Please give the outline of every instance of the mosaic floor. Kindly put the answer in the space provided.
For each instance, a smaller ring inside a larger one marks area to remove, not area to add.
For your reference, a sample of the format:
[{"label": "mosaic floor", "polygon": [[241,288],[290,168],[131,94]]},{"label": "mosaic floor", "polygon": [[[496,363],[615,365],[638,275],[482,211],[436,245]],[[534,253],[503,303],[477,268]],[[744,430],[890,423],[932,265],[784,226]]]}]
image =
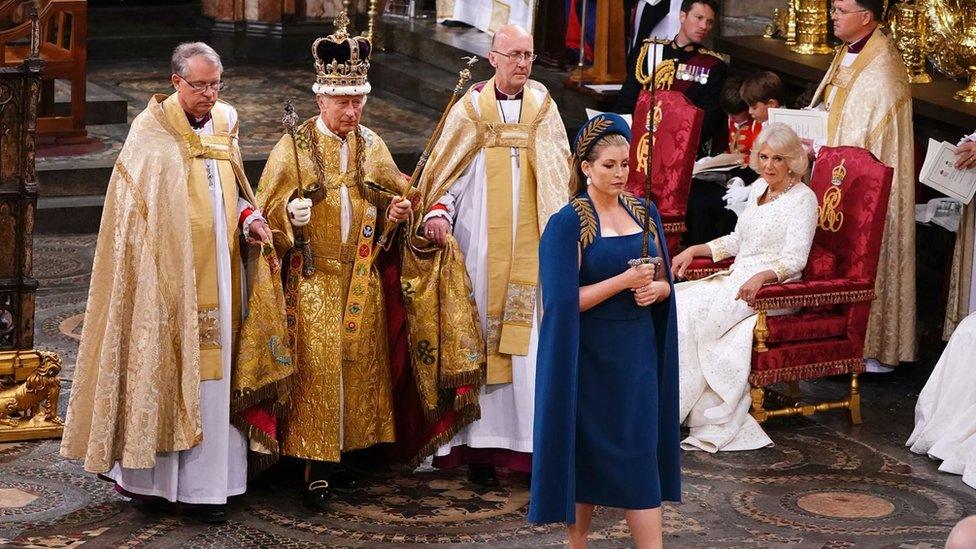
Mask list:
[{"label": "mosaic floor", "polygon": [[[525,479],[503,475],[501,489],[485,489],[469,484],[462,472],[446,471],[413,472],[395,467],[373,467],[363,486],[336,499],[328,513],[313,513],[300,506],[296,467],[287,463],[254,482],[249,493],[231,501],[229,524],[207,527],[180,510],[153,510],[134,505],[76,464],[59,458],[56,441],[0,444],[0,547],[253,547],[405,547],[417,545],[523,547],[562,545],[562,529],[529,525],[524,518],[528,494]],[[957,477],[938,473],[934,462],[907,452],[902,445],[911,428],[912,406],[928,369],[923,366],[884,376],[864,376],[865,425],[853,428],[842,413],[821,415],[815,420],[797,418],[772,422],[766,427],[777,445],[760,451],[714,455],[684,453],[684,503],[664,506],[666,543],[674,547],[938,548],[953,524],[964,516],[976,513],[976,494]],[[95,239],[93,235],[37,238],[35,270],[41,283],[36,321],[39,348],[58,350],[64,358],[62,414],[70,389]],[[599,510],[593,522],[593,547],[628,547],[629,542],[621,511]],[[840,382],[826,381],[804,387],[819,395],[837,395],[843,390]]]},{"label": "mosaic floor", "polygon": [[[220,94],[220,98],[234,105],[240,116],[240,142],[244,159],[265,158],[283,133],[280,121],[285,100],[291,99],[303,120],[318,113],[310,87],[314,81],[314,73],[311,66],[245,65],[227,64],[223,78],[228,85]],[[422,149],[440,114],[378,90],[371,94],[363,116],[363,124],[377,132],[393,153],[416,153]],[[162,61],[154,65],[146,62],[128,62],[94,63],[88,67],[88,80],[127,100],[130,121],[144,109],[153,93],[172,93],[168,62]],[[45,156],[38,159],[38,169],[79,168],[113,164],[128,132],[128,125],[87,125],[89,136],[101,142],[103,146],[83,156]]]}]

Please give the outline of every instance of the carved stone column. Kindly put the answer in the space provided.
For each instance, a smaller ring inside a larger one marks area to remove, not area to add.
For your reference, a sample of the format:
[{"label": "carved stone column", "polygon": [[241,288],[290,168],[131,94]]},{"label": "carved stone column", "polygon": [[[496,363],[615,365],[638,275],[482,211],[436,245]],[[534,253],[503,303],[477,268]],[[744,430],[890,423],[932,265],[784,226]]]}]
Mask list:
[{"label": "carved stone column", "polygon": [[33,349],[35,294],[38,284],[32,276],[34,218],[37,198],[37,177],[35,169],[35,145],[37,110],[41,83],[42,64],[38,57],[37,14],[32,8],[33,30],[31,44],[31,55],[21,66],[0,68],[0,203],[0,442],[61,436],[62,423],[57,414],[61,363],[56,354]]}]

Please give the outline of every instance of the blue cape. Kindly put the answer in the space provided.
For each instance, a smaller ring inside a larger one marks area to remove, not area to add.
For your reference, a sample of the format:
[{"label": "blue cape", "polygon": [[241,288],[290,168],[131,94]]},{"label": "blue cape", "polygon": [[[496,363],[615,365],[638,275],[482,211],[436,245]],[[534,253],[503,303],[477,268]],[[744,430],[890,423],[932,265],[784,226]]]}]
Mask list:
[{"label": "blue cape", "polygon": [[[540,242],[540,273],[543,309],[537,359],[531,496],[528,519],[532,523],[575,523],[576,475],[575,451],[578,363],[580,328],[579,292],[579,245],[581,233],[580,217],[571,205],[567,205],[550,219]],[[651,214],[662,242],[662,265],[672,286],[672,293],[668,300],[651,306],[657,338],[656,349],[659,367],[658,460],[662,500],[680,501],[680,446],[677,336],[674,291],[662,224],[655,205],[650,203]]]}]

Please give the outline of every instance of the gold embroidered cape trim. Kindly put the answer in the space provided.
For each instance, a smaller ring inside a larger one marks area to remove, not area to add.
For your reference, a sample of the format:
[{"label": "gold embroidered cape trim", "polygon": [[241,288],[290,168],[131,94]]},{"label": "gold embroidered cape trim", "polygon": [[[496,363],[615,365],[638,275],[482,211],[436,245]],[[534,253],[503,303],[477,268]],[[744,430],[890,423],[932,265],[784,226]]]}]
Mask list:
[{"label": "gold embroidered cape trim", "polygon": [[[570,203],[580,219],[580,232],[579,241],[583,251],[596,239],[598,224],[593,206],[590,200],[582,195],[573,199]],[[642,228],[646,218],[646,209],[640,199],[628,193],[623,193],[619,199],[621,204]],[[654,239],[658,237],[656,224],[652,221],[650,232]]]}]

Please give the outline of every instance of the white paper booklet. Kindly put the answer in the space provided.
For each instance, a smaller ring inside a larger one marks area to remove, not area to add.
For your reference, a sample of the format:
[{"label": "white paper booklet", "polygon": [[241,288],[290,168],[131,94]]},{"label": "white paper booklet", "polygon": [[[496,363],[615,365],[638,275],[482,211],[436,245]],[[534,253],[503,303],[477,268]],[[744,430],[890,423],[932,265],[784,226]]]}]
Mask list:
[{"label": "white paper booklet", "polygon": [[929,138],[925,159],[920,174],[920,182],[940,192],[965,204],[969,203],[976,192],[976,168],[972,169],[960,170],[954,167],[956,160],[955,151],[957,147],[947,142],[939,142]]},{"label": "white paper booklet", "polygon": [[783,123],[793,129],[801,139],[805,139],[813,143],[825,143],[827,138],[827,125],[828,115],[827,111],[815,109],[798,109],[770,108],[768,114],[770,123]]}]

